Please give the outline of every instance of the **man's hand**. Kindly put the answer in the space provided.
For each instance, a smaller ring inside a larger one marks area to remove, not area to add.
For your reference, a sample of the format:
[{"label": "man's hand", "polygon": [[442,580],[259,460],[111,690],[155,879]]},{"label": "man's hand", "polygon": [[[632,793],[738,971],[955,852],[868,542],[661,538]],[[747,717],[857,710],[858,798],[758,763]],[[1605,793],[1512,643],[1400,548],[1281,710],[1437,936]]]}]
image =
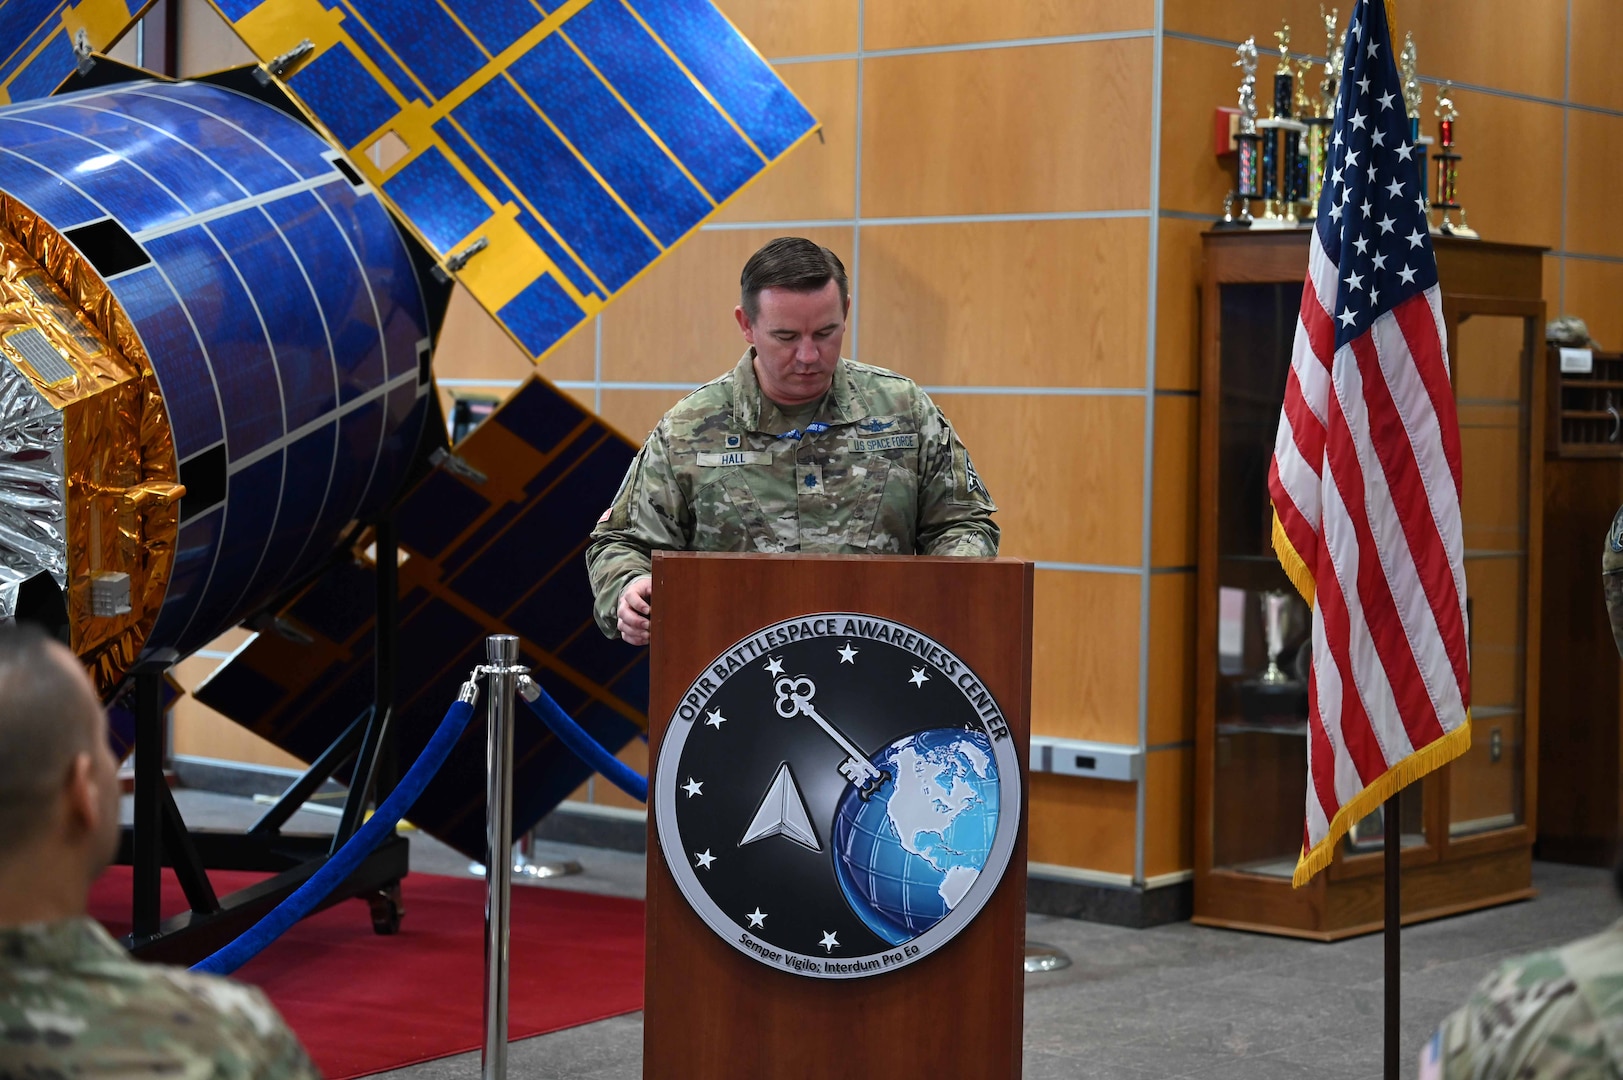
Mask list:
[{"label": "man's hand", "polygon": [[650,624],[652,581],[651,576],[643,575],[632,580],[621,593],[617,605],[617,627],[621,638],[630,645],[639,646],[648,644],[650,637]]}]

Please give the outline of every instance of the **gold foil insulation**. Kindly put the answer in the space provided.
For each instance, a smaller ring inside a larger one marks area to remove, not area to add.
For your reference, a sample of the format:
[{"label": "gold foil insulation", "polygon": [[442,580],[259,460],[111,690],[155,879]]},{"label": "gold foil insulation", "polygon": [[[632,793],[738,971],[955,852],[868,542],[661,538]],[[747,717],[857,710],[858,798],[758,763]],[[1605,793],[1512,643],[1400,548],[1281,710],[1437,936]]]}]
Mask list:
[{"label": "gold foil insulation", "polygon": [[[105,283],[66,239],[15,199],[0,192],[0,363],[27,377],[40,402],[60,418],[59,458],[66,489],[64,525],[65,574],[53,572],[66,597],[72,649],[85,663],[104,698],[118,685],[141,651],[153,627],[172,575],[178,529],[180,487],[171,430],[157,382],[135,329]],[[46,537],[49,498],[0,472],[0,513],[35,514],[37,534]],[[17,559],[17,549],[0,523],[0,556]],[[30,428],[38,434],[50,426],[48,414],[38,413]],[[10,417],[0,417],[0,441],[12,436]],[[9,407],[20,413],[28,405],[18,400]]]}]

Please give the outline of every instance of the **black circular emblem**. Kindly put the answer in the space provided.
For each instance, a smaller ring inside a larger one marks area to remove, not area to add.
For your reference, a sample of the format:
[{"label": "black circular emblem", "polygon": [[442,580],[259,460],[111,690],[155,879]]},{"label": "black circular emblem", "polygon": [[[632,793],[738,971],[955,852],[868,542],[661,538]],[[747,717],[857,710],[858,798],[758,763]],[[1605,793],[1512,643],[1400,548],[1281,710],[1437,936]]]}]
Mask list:
[{"label": "black circular emblem", "polygon": [[655,769],[654,808],[661,850],[682,892],[703,920],[734,947],[770,966],[812,977],[852,978],[892,971],[927,955],[957,934],[984,905],[1008,865],[1020,819],[1020,761],[997,703],[966,664],[932,639],[900,623],[854,613],[823,613],[768,626],[727,649],[689,688],[668,727]]}]

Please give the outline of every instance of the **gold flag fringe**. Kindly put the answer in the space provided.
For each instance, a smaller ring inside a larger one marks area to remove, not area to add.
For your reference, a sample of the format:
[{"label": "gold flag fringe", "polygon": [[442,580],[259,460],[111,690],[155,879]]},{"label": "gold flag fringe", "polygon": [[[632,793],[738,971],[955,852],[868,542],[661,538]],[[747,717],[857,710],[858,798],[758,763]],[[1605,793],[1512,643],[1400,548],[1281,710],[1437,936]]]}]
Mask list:
[{"label": "gold flag fringe", "polygon": [[1315,581],[1312,572],[1290,541],[1275,510],[1272,523],[1272,546],[1287,576],[1311,609],[1314,605],[1316,594]]},{"label": "gold flag fringe", "polygon": [[[1414,752],[1392,767],[1339,809],[1330,824],[1327,834],[1313,847],[1302,852],[1293,875],[1293,887],[1298,888],[1308,883],[1315,874],[1330,864],[1335,854],[1337,842],[1359,821],[1404,787],[1465,753],[1471,744],[1471,723],[1469,711],[1460,727]],[[1399,827],[1399,823],[1387,822],[1385,828]]]}]

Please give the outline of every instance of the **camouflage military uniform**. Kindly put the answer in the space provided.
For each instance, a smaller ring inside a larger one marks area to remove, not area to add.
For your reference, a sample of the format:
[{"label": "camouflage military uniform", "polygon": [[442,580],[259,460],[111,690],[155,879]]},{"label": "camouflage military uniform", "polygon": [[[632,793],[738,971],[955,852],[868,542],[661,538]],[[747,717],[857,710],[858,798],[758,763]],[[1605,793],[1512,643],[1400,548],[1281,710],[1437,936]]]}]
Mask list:
[{"label": "camouflage military uniform", "polygon": [[587,561],[596,600],[595,615],[605,634],[616,635],[616,603],[627,583],[651,569],[651,550],[904,554],[996,556],[1000,531],[990,516],[996,508],[953,429],[929,397],[912,381],[887,370],[840,359],[828,394],[803,435],[758,388],[751,349],[731,372],[696,390],[663,417],[632,464],[613,503],[593,531]]},{"label": "camouflage military uniform", "polygon": [[192,974],[182,969],[136,963],[93,919],[78,918],[0,930],[0,1080],[116,1080],[172,1077],[176,1080],[314,1080],[318,1074],[299,1042],[259,990],[215,977]]},{"label": "camouflage military uniform", "polygon": [[1508,962],[1480,984],[1465,1006],[1447,1018],[1422,1053],[1421,1080],[1614,1080],[1623,1076],[1623,925],[1622,921],[1599,935]]}]

